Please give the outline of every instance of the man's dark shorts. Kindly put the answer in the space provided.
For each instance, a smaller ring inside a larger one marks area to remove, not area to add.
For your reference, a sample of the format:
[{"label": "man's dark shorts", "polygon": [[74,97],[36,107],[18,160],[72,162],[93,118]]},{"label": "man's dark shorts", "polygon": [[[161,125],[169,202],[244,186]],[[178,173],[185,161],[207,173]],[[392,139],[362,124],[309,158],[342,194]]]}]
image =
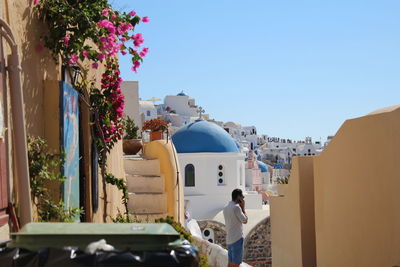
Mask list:
[{"label": "man's dark shorts", "polygon": [[237,264],[241,264],[242,263],[243,255],[243,243],[244,239],[242,238],[240,239],[234,243],[230,244],[228,244],[228,258],[229,262]]}]

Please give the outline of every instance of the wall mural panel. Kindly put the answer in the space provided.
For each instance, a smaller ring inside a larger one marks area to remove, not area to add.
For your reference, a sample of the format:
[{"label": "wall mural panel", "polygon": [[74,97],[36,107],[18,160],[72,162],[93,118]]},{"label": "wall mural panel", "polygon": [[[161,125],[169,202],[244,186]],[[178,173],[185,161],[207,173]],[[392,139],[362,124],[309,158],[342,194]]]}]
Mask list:
[{"label": "wall mural panel", "polygon": [[61,148],[65,155],[65,161],[63,169],[63,175],[67,178],[63,186],[63,199],[66,208],[78,208],[80,203],[79,194],[79,127],[79,100],[78,92],[72,88],[72,86],[65,82],[60,82],[61,91],[60,95],[61,111]]}]

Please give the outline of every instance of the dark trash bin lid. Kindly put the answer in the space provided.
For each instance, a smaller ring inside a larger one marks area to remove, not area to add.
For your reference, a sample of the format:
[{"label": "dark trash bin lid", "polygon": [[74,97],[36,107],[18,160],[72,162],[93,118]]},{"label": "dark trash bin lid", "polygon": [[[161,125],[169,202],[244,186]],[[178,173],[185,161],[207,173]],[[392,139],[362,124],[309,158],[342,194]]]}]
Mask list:
[{"label": "dark trash bin lid", "polygon": [[25,248],[31,250],[36,250],[42,248],[52,248],[75,247],[84,251],[88,244],[104,239],[109,244],[120,250],[143,251],[154,251],[173,248],[180,245],[180,235],[169,224],[163,223],[67,223],[30,223],[22,228],[20,232],[11,234],[12,241],[8,245],[9,247],[20,248]]}]

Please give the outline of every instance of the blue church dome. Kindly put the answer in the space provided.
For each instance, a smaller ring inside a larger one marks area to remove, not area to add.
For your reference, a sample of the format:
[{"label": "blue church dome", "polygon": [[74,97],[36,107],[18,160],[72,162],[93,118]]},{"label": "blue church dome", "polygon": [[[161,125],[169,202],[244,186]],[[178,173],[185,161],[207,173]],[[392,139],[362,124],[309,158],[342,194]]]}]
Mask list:
[{"label": "blue church dome", "polygon": [[268,172],[268,168],[266,164],[265,163],[261,161],[256,161],[258,162],[258,166],[262,173],[267,172]]},{"label": "blue church dome", "polygon": [[182,127],[172,136],[172,140],[178,153],[200,153],[204,152],[219,153],[238,153],[240,152],[235,141],[224,129],[217,125],[213,123],[203,120],[199,120]]},{"label": "blue church dome", "polygon": [[182,90],[181,92],[176,95],[178,96],[187,96]]},{"label": "blue church dome", "polygon": [[283,169],[283,167],[280,163],[276,163],[274,166],[274,169]]}]

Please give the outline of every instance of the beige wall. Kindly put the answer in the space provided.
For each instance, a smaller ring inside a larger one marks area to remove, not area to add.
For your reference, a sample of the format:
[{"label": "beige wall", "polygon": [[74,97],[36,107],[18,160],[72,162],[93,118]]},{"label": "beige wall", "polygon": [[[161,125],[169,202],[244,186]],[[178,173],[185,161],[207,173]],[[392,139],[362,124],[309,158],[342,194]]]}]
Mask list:
[{"label": "beige wall", "polygon": [[282,185],[286,187],[284,196],[272,197],[270,201],[271,233],[273,267],[311,267],[315,266],[315,250],[313,188],[313,157],[294,157],[293,162],[290,180],[288,185]]},{"label": "beige wall", "polygon": [[[360,118],[348,120],[344,123],[325,151],[319,156],[304,158],[295,157],[291,177],[285,197],[271,198],[271,219],[273,266],[312,266],[316,255],[316,266],[325,267],[347,266],[352,267],[369,267],[400,266],[400,255],[398,251],[400,244],[400,212],[399,208],[400,196],[398,192],[400,187],[400,106],[383,109]],[[313,220],[315,224],[315,232],[313,228]],[[314,201],[312,190],[314,186]],[[313,215],[313,201],[315,206]]]},{"label": "beige wall", "polygon": [[[22,71],[22,82],[25,106],[27,134],[29,135],[45,137],[48,141],[51,148],[59,150],[59,87],[58,83],[61,79],[61,66],[57,65],[51,55],[49,50],[45,49],[40,52],[35,49],[39,42],[39,37],[42,35],[46,28],[42,22],[38,21],[37,16],[32,6],[33,1],[19,0],[0,0],[1,16],[10,25],[17,43],[19,47]],[[107,186],[108,198],[107,213],[104,217],[103,193],[101,179],[99,175],[99,209],[97,213],[91,212],[91,145],[92,139],[89,124],[89,110],[85,105],[81,105],[81,111],[83,124],[84,154],[85,161],[84,172],[86,179],[86,201],[85,212],[87,221],[103,221],[105,216],[109,222],[109,215],[114,216],[118,206],[123,212],[123,206],[121,203],[121,193],[113,186]],[[113,173],[118,177],[125,177],[122,162],[122,146],[120,141],[110,153],[108,163],[108,170]],[[100,79],[103,68],[96,71],[92,70],[88,73],[88,77],[97,79],[96,86],[100,87]],[[90,61],[80,62],[81,67],[89,67]],[[10,181],[11,185],[15,185],[17,181]],[[9,49],[5,49],[6,55],[10,53]]]},{"label": "beige wall", "polygon": [[140,130],[142,126],[142,120],[139,111],[139,85],[137,81],[124,81],[121,86],[123,93],[125,97],[125,114],[126,114],[133,119],[136,125],[138,125],[138,126]]},{"label": "beige wall", "polygon": [[400,255],[398,251],[400,244],[400,196],[399,192],[400,184],[400,108],[396,107],[382,112],[346,121],[340,129],[328,147],[320,156],[315,158],[315,209],[317,260],[318,266],[330,267],[337,266],[368,267],[400,265]]},{"label": "beige wall", "polygon": [[0,242],[3,241],[8,240],[10,239],[9,232],[10,232],[9,225],[7,224],[3,225],[5,226],[0,227]]}]

